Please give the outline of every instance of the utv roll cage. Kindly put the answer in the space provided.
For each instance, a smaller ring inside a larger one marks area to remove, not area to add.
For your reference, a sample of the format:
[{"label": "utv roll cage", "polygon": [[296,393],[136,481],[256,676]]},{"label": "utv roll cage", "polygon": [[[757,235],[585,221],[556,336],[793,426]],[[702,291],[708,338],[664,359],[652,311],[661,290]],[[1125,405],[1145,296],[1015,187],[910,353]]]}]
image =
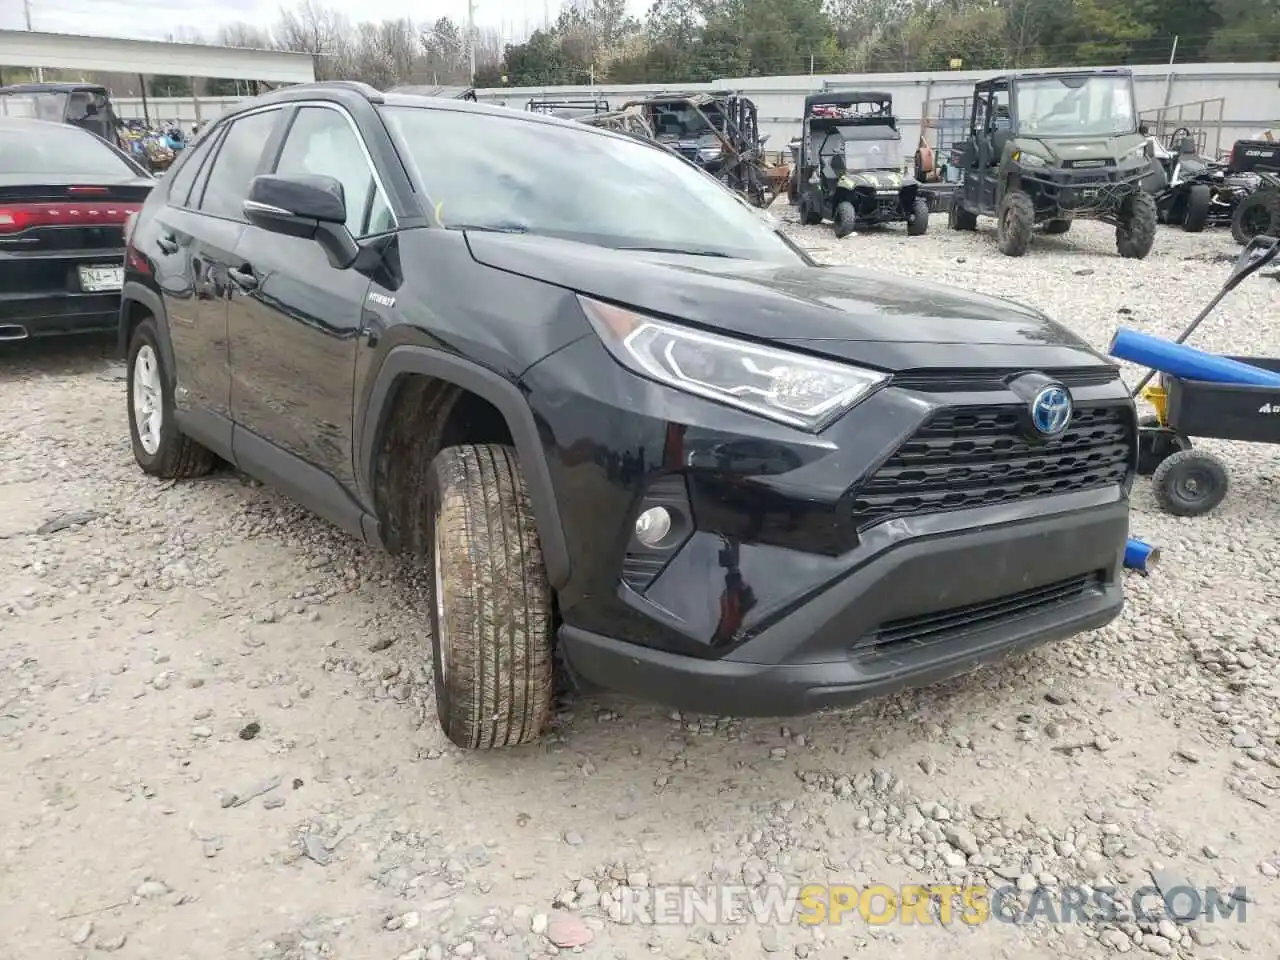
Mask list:
[{"label": "utv roll cage", "polygon": [[887,125],[897,129],[896,118],[893,113],[892,97],[891,93],[876,91],[855,91],[833,92],[828,91],[805,96],[803,120],[812,123],[833,126],[856,124],[868,124]]}]

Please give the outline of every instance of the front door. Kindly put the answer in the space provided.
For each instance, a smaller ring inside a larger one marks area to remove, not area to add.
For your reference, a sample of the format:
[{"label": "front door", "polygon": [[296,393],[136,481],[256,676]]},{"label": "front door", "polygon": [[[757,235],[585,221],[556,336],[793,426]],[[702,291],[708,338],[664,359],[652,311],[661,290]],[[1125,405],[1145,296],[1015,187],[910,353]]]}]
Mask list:
[{"label": "front door", "polygon": [[[235,250],[229,329],[233,373],[232,410],[237,425],[329,475],[349,489],[354,486],[353,409],[355,366],[365,300],[371,278],[355,269],[336,270],[315,241],[278,235],[250,226]],[[390,231],[395,225],[361,138],[349,116],[337,106],[308,105],[299,108],[285,138],[275,172],[281,175],[321,175],[333,177],[343,185],[350,232],[358,239]]]}]

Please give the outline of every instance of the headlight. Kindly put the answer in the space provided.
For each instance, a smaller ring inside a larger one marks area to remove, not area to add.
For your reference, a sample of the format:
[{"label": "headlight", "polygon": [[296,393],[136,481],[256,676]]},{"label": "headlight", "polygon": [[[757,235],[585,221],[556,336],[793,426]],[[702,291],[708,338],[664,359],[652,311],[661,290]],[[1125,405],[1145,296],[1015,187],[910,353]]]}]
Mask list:
[{"label": "headlight", "polygon": [[1022,151],[1017,151],[1013,154],[1012,159],[1025,165],[1031,167],[1043,167],[1047,165],[1047,161],[1036,155],[1027,153]]},{"label": "headlight", "polygon": [[685,392],[702,396],[783,423],[817,433],[890,379],[880,372],[823,360],[660,321],[610,304],[579,296],[585,314],[613,357],[633,372]]}]

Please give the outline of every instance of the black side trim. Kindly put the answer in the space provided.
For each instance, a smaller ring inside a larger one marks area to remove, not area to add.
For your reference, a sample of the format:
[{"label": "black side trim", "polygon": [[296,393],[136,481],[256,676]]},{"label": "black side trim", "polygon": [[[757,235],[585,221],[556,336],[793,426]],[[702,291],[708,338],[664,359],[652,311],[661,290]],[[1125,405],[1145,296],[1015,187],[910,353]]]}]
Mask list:
[{"label": "black side trim", "polygon": [[169,335],[167,312],[159,295],[154,291],[136,280],[129,280],[123,285],[119,318],[118,346],[121,357],[127,357],[130,337],[129,308],[131,303],[137,303],[145,307],[156,320],[157,331],[165,370],[172,372],[175,368],[175,359]]},{"label": "black side trim", "polygon": [[360,539],[365,539],[364,510],[333,477],[237,424],[234,429],[233,447],[236,465],[246,473],[274,487],[300,505]]},{"label": "black side trim", "polygon": [[549,580],[554,589],[560,589],[568,582],[571,566],[556,498],[543,447],[532,411],[516,385],[493,371],[454,355],[418,346],[406,345],[393,348],[386,356],[379,370],[366,407],[359,443],[360,488],[370,492],[376,469],[375,458],[385,427],[385,408],[400,377],[415,374],[437,378],[456,385],[492,403],[503,416],[511,432],[534,510]]},{"label": "black side trim", "polygon": [[220,457],[236,466],[233,445],[233,423],[230,419],[202,408],[185,410],[175,410],[175,420],[182,431]]}]

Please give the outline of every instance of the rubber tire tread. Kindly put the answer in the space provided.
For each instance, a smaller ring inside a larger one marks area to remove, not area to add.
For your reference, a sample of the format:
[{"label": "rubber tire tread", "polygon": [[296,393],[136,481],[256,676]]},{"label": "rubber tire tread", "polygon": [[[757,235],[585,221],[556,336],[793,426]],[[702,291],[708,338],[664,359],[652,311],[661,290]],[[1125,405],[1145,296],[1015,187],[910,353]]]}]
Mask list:
[{"label": "rubber tire tread", "polygon": [[[1198,517],[1209,513],[1222,503],[1229,491],[1230,483],[1228,471],[1219,459],[1201,450],[1192,449],[1175,452],[1160,463],[1152,475],[1153,493],[1158,505],[1163,512],[1179,517]],[[1199,504],[1193,509],[1172,493],[1171,474],[1190,461],[1195,461],[1215,475],[1216,487],[1215,496]]]},{"label": "rubber tire tread", "polygon": [[921,236],[927,233],[929,226],[930,209],[928,202],[925,198],[916,198],[912,205],[912,217],[907,224],[907,236]]},{"label": "rubber tire tread", "polygon": [[834,232],[836,237],[841,239],[852,234],[856,231],[856,212],[852,204],[846,200],[837,204],[834,214]]},{"label": "rubber tire tread", "polygon": [[[553,604],[533,511],[514,449],[501,444],[453,446],[440,451],[430,467],[432,523],[444,523],[444,610],[452,655],[447,686],[442,675],[436,602],[431,608],[437,707],[442,729],[453,743],[466,749],[488,749],[536,742],[549,721],[553,700]],[[429,561],[435,564],[436,539],[433,533],[429,541]]]},{"label": "rubber tire tread", "polygon": [[1157,228],[1157,210],[1154,198],[1144,191],[1140,191],[1126,198],[1120,212],[1116,228],[1116,248],[1121,257],[1129,259],[1145,259],[1153,247]]},{"label": "rubber tire tread", "polygon": [[1184,219],[1182,226],[1186,232],[1195,233],[1202,232],[1206,226],[1212,203],[1212,194],[1209,186],[1202,184],[1194,184],[1189,189]]},{"label": "rubber tire tread", "polygon": [[[1014,257],[1023,256],[1027,251],[1031,243],[1035,217],[1034,206],[1030,197],[1024,191],[1017,190],[1006,193],[998,213],[998,246],[1002,254]],[[1004,228],[1005,210],[1013,209],[1014,223],[1007,235]]]},{"label": "rubber tire tread", "polygon": [[[160,347],[155,319],[147,317],[136,326],[131,336],[127,358],[126,399],[130,434],[135,461],[146,474],[165,479],[188,479],[207,475],[217,463],[217,457],[201,444],[181,432],[176,425],[170,372],[164,368],[164,355]],[[162,419],[161,440],[155,455],[148,455],[140,444],[134,417],[132,401],[135,357],[143,345],[150,345],[160,367]]]},{"label": "rubber tire tread", "polygon": [[1243,234],[1243,224],[1246,211],[1254,206],[1268,210],[1270,223],[1268,228],[1258,235],[1275,236],[1280,233],[1280,190],[1263,187],[1240,201],[1233,215],[1231,227],[1233,237],[1240,245],[1247,245],[1253,237]]}]

